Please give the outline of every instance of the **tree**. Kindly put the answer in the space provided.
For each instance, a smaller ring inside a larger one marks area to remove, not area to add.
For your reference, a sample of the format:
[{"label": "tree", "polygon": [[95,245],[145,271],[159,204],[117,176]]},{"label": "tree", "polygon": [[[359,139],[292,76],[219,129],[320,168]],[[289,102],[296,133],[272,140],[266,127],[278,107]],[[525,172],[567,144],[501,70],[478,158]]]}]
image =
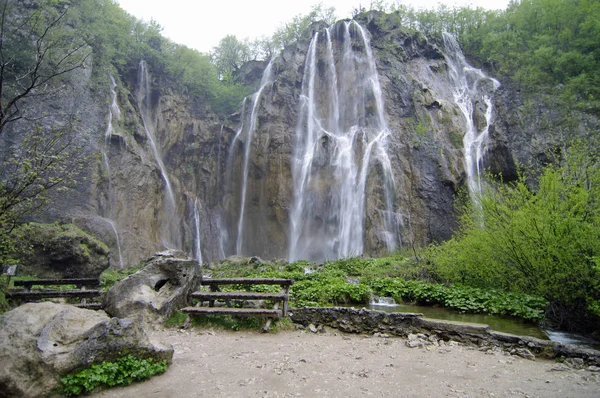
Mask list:
[{"label": "tree", "polygon": [[250,59],[250,49],[248,43],[243,41],[238,40],[236,36],[232,35],[227,35],[220,41],[218,46],[213,49],[212,57],[213,61],[217,68],[219,76],[222,80],[229,81],[234,73],[238,71],[242,64]]},{"label": "tree", "polygon": [[82,67],[90,54],[84,42],[63,25],[68,11],[59,1],[55,7],[55,2],[50,1],[30,7],[17,6],[18,0],[5,0],[0,3],[1,10],[0,19],[0,135],[3,134],[7,125],[28,116],[22,107],[28,98],[48,96],[50,87],[67,74]]},{"label": "tree", "polygon": [[306,15],[297,15],[289,22],[277,29],[273,36],[273,41],[276,48],[282,48],[301,39],[309,29],[312,24],[318,21],[322,21],[329,25],[334,24],[336,19],[334,7],[325,8],[322,4],[317,4],[312,7],[310,12]]},{"label": "tree", "polygon": [[76,118],[72,115],[63,116],[56,114],[49,116],[43,105],[45,101],[55,98],[68,83],[72,72],[84,67],[90,51],[68,22],[68,3],[58,0],[25,4],[16,0],[5,0],[0,2],[0,141],[0,237],[0,258],[10,244],[10,233],[23,217],[48,204],[50,192],[64,190],[73,185],[85,161],[76,133]]}]

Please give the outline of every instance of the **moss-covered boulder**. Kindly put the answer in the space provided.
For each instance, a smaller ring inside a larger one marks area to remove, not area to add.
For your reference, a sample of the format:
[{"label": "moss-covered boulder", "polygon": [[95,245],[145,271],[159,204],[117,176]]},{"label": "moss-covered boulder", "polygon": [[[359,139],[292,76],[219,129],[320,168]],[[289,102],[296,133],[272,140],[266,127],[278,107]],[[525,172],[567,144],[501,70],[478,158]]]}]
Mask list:
[{"label": "moss-covered boulder", "polygon": [[21,263],[19,273],[23,275],[35,275],[42,278],[69,278],[98,277],[103,271],[109,267],[109,249],[107,245],[72,224],[43,224],[31,223],[20,227],[19,233],[23,237],[19,253],[14,254]]}]

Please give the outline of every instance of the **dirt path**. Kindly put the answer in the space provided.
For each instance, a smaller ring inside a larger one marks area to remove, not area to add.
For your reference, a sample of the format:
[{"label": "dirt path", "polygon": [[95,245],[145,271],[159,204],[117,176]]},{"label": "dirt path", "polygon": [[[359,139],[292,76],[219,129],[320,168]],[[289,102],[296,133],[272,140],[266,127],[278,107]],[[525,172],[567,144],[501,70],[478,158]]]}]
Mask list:
[{"label": "dirt path", "polygon": [[172,344],[175,350],[173,364],[166,373],[145,382],[97,393],[94,397],[171,397],[370,397],[600,397],[600,373],[571,369],[558,371],[556,362],[541,360],[533,361],[504,354],[498,351],[486,353],[470,347],[455,345],[444,345],[431,350],[407,347],[404,339],[340,334],[333,331],[321,334],[299,331],[285,331],[274,334],[263,334],[256,332],[237,332],[169,329],[154,332],[154,339]]}]

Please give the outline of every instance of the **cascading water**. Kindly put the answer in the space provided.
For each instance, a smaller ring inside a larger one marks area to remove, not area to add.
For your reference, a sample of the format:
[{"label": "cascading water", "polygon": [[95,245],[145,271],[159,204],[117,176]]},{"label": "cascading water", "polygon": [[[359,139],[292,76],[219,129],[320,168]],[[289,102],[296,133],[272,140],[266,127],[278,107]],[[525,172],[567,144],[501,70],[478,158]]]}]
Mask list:
[{"label": "cascading water", "polygon": [[243,104],[242,117],[239,128],[231,143],[228,163],[232,161],[236,142],[241,139],[242,135],[245,133],[241,188],[240,199],[240,207],[237,225],[237,235],[235,251],[236,255],[243,255],[244,228],[246,204],[246,199],[250,158],[253,136],[256,130],[259,106],[262,94],[265,88],[273,82],[272,62],[269,62],[263,74],[261,81],[259,90],[253,94],[250,104],[250,115],[246,114],[246,106],[247,100],[245,99]]},{"label": "cascading water", "polygon": [[390,133],[384,114],[384,103],[375,62],[366,32],[357,22],[351,21],[338,24],[326,30],[324,34],[314,33],[306,57],[292,162],[292,173],[294,190],[290,219],[289,262],[301,259],[316,261],[360,255],[364,250],[366,200],[365,193],[372,164],[378,163],[380,167],[380,182],[383,187],[383,230],[378,232],[390,251],[396,250],[399,225],[393,207],[394,182],[390,160],[387,151],[387,139]]},{"label": "cascading water", "polygon": [[169,177],[154,136],[154,123],[151,114],[151,98],[150,83],[148,71],[145,61],[143,60],[139,62],[138,77],[138,84],[137,101],[146,135],[150,143],[153,154],[160,171],[165,184],[165,196],[166,202],[163,208],[162,237],[162,242],[167,248],[174,249],[182,249],[182,241],[179,218],[177,211],[176,200]]},{"label": "cascading water", "polygon": [[112,219],[101,217],[106,223],[110,225],[116,238],[116,242],[118,251],[119,263],[120,268],[123,268],[124,265],[122,255],[120,240],[116,224]]},{"label": "cascading water", "polygon": [[194,245],[195,257],[199,265],[202,265],[201,241],[200,231],[200,218],[199,203],[197,198],[194,203],[194,216],[195,236]]},{"label": "cascading water", "polygon": [[[465,157],[465,165],[471,199],[477,202],[481,189],[481,168],[488,141],[489,129],[492,119],[492,96],[500,85],[498,81],[488,76],[484,72],[469,65],[464,56],[456,39],[450,34],[444,33],[443,37],[446,50],[446,59],[450,69],[450,75],[455,87],[454,97],[465,118],[466,124],[466,131],[463,138]],[[479,130],[476,122],[474,105],[485,103],[485,126]]]},{"label": "cascading water", "polygon": [[104,136],[104,144],[101,151],[108,183],[108,203],[100,212],[105,215],[102,219],[110,225],[114,233],[118,251],[119,265],[122,269],[124,267],[121,249],[119,233],[115,221],[111,218],[114,218],[113,214],[115,205],[116,198],[113,189],[111,177],[111,171],[109,157],[110,140],[114,132],[113,120],[119,120],[121,113],[117,101],[117,95],[116,90],[117,84],[113,76],[110,74],[110,93],[111,101],[109,105],[107,120],[107,127]]}]

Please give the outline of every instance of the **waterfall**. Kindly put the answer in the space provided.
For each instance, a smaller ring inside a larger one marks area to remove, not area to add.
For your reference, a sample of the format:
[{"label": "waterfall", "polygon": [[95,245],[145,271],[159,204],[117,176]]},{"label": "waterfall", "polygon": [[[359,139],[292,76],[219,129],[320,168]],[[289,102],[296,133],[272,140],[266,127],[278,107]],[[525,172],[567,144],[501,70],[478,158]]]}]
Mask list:
[{"label": "waterfall", "polygon": [[194,203],[194,214],[195,236],[194,247],[195,251],[195,255],[199,265],[202,265],[201,243],[200,230],[200,225],[199,204],[198,199],[196,199]]},{"label": "waterfall", "polygon": [[[289,262],[301,259],[320,261],[363,254],[365,233],[366,192],[369,175],[374,170],[372,178],[379,178],[383,189],[383,230],[377,232],[390,252],[397,248],[399,227],[394,210],[394,181],[390,159],[387,153],[387,142],[390,132],[385,118],[384,103],[376,66],[367,34],[357,22],[352,21],[338,24],[326,30],[324,36],[317,31],[311,40],[305,62],[292,161],[293,194],[290,216]],[[373,168],[374,163],[380,165],[378,169]]]},{"label": "waterfall", "polygon": [[106,222],[106,223],[110,225],[115,235],[118,252],[119,262],[120,268],[123,268],[124,265],[122,255],[120,240],[116,224],[113,220],[112,220],[108,218],[102,217],[100,218]]},{"label": "waterfall", "polygon": [[[492,120],[492,96],[500,85],[498,81],[488,76],[484,72],[469,65],[466,60],[455,38],[450,34],[444,33],[443,37],[446,50],[446,59],[450,69],[450,76],[455,85],[454,98],[465,118],[466,124],[466,131],[463,137],[465,164],[469,192],[473,201],[477,202],[481,189],[481,168],[488,141],[489,130]],[[479,103],[485,105],[485,125],[482,129],[478,128],[475,118],[475,106]]]},{"label": "waterfall", "polygon": [[165,183],[165,189],[166,203],[163,209],[162,238],[163,243],[167,248],[174,249],[181,249],[182,245],[182,240],[176,203],[175,194],[172,188],[167,172],[154,136],[154,123],[151,114],[151,96],[150,83],[148,71],[145,61],[143,60],[139,62],[138,77],[138,84],[137,101],[144,129],[149,142],[156,162],[159,167],[162,177]]},{"label": "waterfall", "polygon": [[262,94],[265,88],[273,82],[272,61],[267,65],[262,77],[259,90],[253,94],[250,104],[250,114],[246,116],[246,100],[244,100],[240,127],[237,131],[231,144],[230,162],[233,158],[234,145],[245,132],[244,150],[240,199],[240,204],[239,215],[237,225],[237,236],[235,254],[239,255],[243,254],[244,227],[246,204],[247,184],[252,143],[253,136],[257,127],[258,110]]},{"label": "waterfall", "polygon": [[[116,92],[117,84],[113,76],[109,74],[110,82],[109,86],[110,94],[110,101],[107,118],[107,125],[104,136],[104,144],[101,150],[105,171],[108,182],[107,194],[108,202],[100,211],[102,220],[109,224],[114,233],[117,247],[120,269],[124,266],[121,249],[119,233],[115,221],[113,221],[116,204],[116,193],[113,192],[112,179],[109,157],[110,140],[114,132],[113,120],[119,120],[121,113],[117,101],[117,94]],[[106,216],[102,217],[102,213]]]}]

